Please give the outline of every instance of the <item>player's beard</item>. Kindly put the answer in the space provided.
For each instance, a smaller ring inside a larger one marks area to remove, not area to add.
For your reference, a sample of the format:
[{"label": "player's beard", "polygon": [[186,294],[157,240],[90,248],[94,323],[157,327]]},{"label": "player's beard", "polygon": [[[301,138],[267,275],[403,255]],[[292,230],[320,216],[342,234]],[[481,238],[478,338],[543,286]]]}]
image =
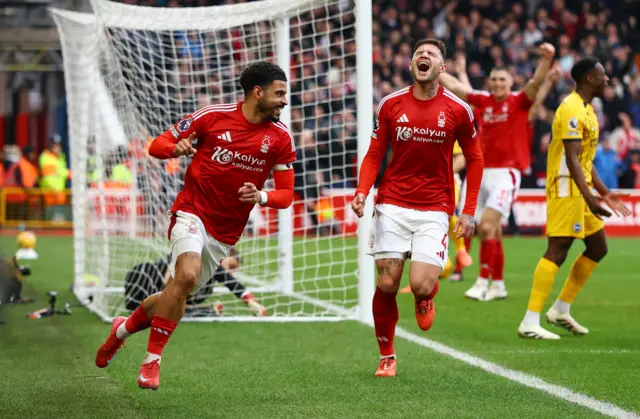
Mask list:
[{"label": "player's beard", "polygon": [[272,122],[277,122],[281,119],[275,113],[276,109],[280,108],[277,106],[270,107],[268,104],[266,99],[262,99],[264,100],[258,102],[258,109],[260,113],[266,115],[266,119],[270,120]]}]

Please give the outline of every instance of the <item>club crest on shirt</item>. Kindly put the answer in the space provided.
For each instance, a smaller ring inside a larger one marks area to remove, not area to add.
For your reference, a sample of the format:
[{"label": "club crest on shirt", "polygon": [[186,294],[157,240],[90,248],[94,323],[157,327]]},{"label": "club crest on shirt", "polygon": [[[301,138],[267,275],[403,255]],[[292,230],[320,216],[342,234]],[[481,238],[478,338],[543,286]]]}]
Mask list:
[{"label": "club crest on shirt", "polygon": [[177,127],[180,132],[186,132],[189,128],[191,125],[193,121],[191,117],[189,117],[184,119],[177,124]]},{"label": "club crest on shirt", "polygon": [[266,134],[262,142],[260,151],[263,153],[268,153],[270,145],[270,137],[267,135]]},{"label": "club crest on shirt", "polygon": [[446,126],[446,118],[444,110],[439,113],[437,125],[441,128]]},{"label": "club crest on shirt", "polygon": [[568,125],[571,130],[576,130],[578,127],[578,121],[576,117],[572,117],[569,121]]}]

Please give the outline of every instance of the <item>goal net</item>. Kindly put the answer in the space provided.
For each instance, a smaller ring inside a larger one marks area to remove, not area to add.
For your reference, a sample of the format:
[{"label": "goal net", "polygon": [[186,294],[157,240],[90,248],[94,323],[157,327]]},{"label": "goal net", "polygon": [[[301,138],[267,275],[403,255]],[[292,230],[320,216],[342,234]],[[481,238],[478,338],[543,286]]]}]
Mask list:
[{"label": "goal net", "polygon": [[[356,66],[358,51],[356,25],[357,8],[348,0],[265,0],[234,5],[197,8],[156,8],[132,6],[103,0],[92,0],[93,15],[52,9],[62,43],[68,105],[72,159],[75,269],[74,293],[89,308],[105,320],[129,313],[145,296],[161,289],[170,247],[167,237],[169,207],[182,187],[188,158],[160,161],[147,155],[149,141],[189,113],[208,105],[235,102],[243,98],[238,76],[247,65],[264,59],[279,64],[289,75],[289,105],[281,116],[293,133],[297,149],[295,200],[291,208],[279,211],[256,206],[237,248],[241,265],[235,270],[215,276],[201,294],[194,298],[184,321],[240,320],[299,321],[368,318],[365,309],[373,293],[372,261],[362,257],[363,228],[348,207],[356,183],[357,163],[368,146],[372,109],[363,105],[371,100],[371,84],[362,89],[362,73]],[[268,310],[268,316],[255,316],[242,296],[249,292]],[[371,67],[371,54],[360,61],[358,66]],[[357,94],[369,91],[365,101]],[[359,270],[359,258],[368,262]],[[270,179],[264,188],[274,187]]]}]

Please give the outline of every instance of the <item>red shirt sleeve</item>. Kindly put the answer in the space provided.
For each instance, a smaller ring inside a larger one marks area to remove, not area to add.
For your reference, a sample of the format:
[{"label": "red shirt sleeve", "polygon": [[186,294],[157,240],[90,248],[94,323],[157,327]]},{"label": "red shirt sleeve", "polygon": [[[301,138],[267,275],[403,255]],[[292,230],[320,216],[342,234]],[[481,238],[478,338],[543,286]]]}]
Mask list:
[{"label": "red shirt sleeve", "polygon": [[[295,142],[293,136],[289,130],[285,128],[286,132],[282,133],[278,149],[274,168],[276,171],[280,170],[284,170],[292,168],[292,164],[296,159],[296,149]],[[283,165],[287,166],[289,167],[283,167]],[[281,125],[284,127],[284,124]]]},{"label": "red shirt sleeve", "polygon": [[467,189],[465,203],[462,213],[474,217],[477,203],[477,200],[481,184],[484,166],[482,151],[476,132],[473,119],[473,113],[469,112],[466,108],[462,108],[459,114],[461,123],[457,124],[456,137],[461,148],[466,161],[467,169]]},{"label": "red shirt sleeve", "polygon": [[522,91],[517,92],[515,96],[518,107],[524,110],[529,110],[533,104],[533,101],[528,97],[524,91],[525,90],[520,90]]},{"label": "red shirt sleeve", "polygon": [[390,122],[387,113],[388,105],[385,107],[379,107],[377,115],[374,118],[374,127],[368,152],[364,158],[360,169],[358,185],[355,194],[361,193],[367,196],[375,182],[379,171],[382,160],[386,153],[391,136],[390,133]]},{"label": "red shirt sleeve", "polygon": [[173,125],[167,130],[153,140],[149,147],[149,154],[159,159],[166,159],[174,157],[173,152],[175,145],[182,139],[189,137],[192,133],[196,132],[196,138],[200,137],[203,131],[204,120],[209,116],[199,115],[199,111],[187,116],[177,123]]},{"label": "red shirt sleeve", "polygon": [[283,170],[275,171],[274,174],[275,190],[266,193],[267,197],[267,200],[264,206],[279,209],[283,209],[289,207],[293,201],[295,174],[293,169],[289,170]]},{"label": "red shirt sleeve", "polygon": [[489,92],[485,91],[476,90],[472,90],[467,94],[467,98],[466,102],[471,105],[477,108],[483,108],[488,106],[491,96]]}]

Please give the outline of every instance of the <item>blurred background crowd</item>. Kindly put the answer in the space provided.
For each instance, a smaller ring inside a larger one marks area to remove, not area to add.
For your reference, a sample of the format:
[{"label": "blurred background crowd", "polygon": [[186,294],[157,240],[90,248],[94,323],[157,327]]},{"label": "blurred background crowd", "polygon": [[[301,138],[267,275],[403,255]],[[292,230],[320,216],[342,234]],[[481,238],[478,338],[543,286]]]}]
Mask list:
[{"label": "blurred background crowd", "polygon": [[[559,76],[551,92],[532,119],[532,165],[523,174],[522,188],[543,188],[551,124],[556,107],[574,86],[569,73],[574,62],[584,55],[596,55],[603,63],[611,80],[602,99],[596,99],[593,104],[600,122],[600,144],[596,157],[596,168],[609,188],[640,188],[640,32],[638,27],[640,0],[458,0],[376,0],[373,4],[373,96],[376,106],[384,96],[412,83],[408,68],[415,40],[427,37],[445,40],[448,50],[448,65],[451,72],[461,72],[454,62],[460,54],[466,58],[466,72],[473,89],[487,89],[488,74],[494,66],[505,66],[514,77],[514,90],[520,89],[532,75],[538,60],[536,47],[544,41],[555,45]],[[292,53],[292,128],[297,142],[296,191],[311,203],[327,188],[354,188],[356,180],[355,51],[355,28],[353,15],[323,9],[314,14],[311,20],[291,21]],[[0,139],[3,173],[0,177],[3,186],[32,186],[44,183],[56,188],[68,186],[69,171],[68,148],[69,141],[61,67],[59,74],[18,71],[0,72],[0,91],[5,99],[0,110]],[[174,33],[169,41],[165,35],[132,34],[129,42],[147,46],[149,58],[155,49],[171,46],[177,66],[171,70],[175,88],[164,95],[170,114],[149,115],[149,126],[166,128],[167,119],[174,121],[188,113],[236,91],[238,86],[226,86],[224,81],[239,77],[240,69],[227,63],[250,58],[257,52],[246,46],[260,44],[260,32],[267,33],[269,28],[259,24],[253,33],[229,33],[226,40],[195,32]],[[232,0],[123,0],[124,3],[159,7],[190,7],[240,3]],[[107,178],[114,175],[113,167],[120,165],[119,181],[132,182],[132,177],[126,175],[128,151],[120,148],[108,164]],[[143,81],[150,69],[159,67],[150,60],[132,76]],[[340,28],[324,37],[312,36],[324,28]],[[41,26],[53,28],[50,18],[43,16]],[[337,9],[346,10],[350,0],[339,1]],[[237,56],[242,46],[245,56]]]}]

